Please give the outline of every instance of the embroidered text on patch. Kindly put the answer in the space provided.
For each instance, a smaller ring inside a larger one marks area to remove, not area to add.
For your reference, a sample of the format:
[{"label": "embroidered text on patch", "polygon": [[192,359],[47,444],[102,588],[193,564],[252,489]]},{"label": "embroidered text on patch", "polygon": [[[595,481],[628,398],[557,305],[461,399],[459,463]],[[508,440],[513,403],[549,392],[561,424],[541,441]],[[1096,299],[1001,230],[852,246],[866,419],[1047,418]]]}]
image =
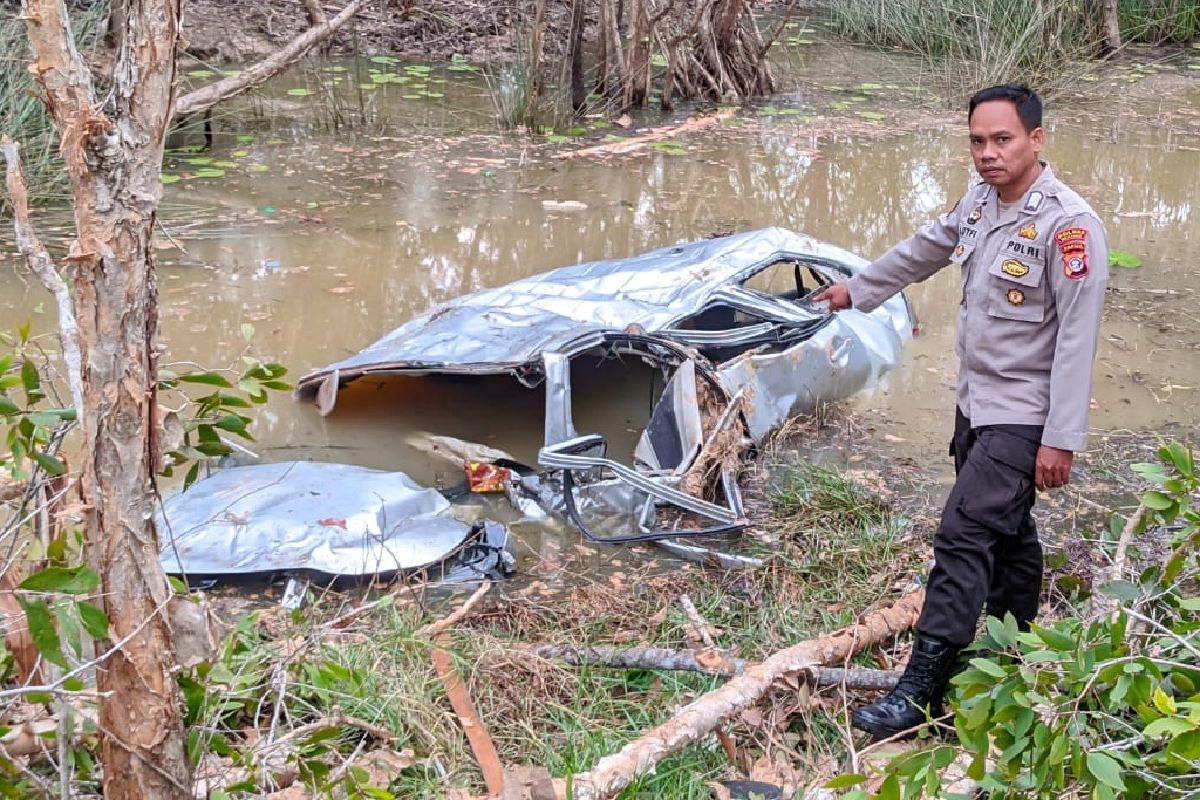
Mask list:
[{"label": "embroidered text on patch", "polygon": [[1064,229],[1055,234],[1054,238],[1058,245],[1063,259],[1064,273],[1070,280],[1082,280],[1088,275],[1089,269],[1087,254],[1087,229],[1078,227]]}]

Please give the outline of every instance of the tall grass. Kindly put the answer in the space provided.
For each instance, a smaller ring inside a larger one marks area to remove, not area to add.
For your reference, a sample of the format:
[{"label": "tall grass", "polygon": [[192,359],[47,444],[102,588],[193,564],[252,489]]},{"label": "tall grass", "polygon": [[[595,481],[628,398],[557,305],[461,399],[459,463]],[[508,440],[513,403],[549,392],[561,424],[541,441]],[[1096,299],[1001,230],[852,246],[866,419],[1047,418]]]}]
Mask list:
[{"label": "tall grass", "polygon": [[[66,185],[66,176],[58,155],[58,138],[43,102],[41,90],[28,69],[31,59],[24,21],[5,4],[0,10],[0,131],[20,143],[32,199],[43,201],[64,194]],[[73,23],[77,45],[86,56],[94,51],[103,35],[108,8],[108,2],[97,2],[74,16]],[[7,198],[0,200],[0,211],[7,210]]]},{"label": "tall grass", "polygon": [[1078,0],[839,0],[827,6],[838,33],[849,38],[881,47],[895,47],[921,55],[943,96],[956,101],[978,87],[1017,80],[1051,90],[1068,78],[1079,63],[1095,53],[1097,39],[1096,26]]},{"label": "tall grass", "polygon": [[1200,0],[1119,0],[1118,6],[1119,22],[1123,37],[1128,41],[1139,41],[1153,44],[1184,43],[1200,39]]}]

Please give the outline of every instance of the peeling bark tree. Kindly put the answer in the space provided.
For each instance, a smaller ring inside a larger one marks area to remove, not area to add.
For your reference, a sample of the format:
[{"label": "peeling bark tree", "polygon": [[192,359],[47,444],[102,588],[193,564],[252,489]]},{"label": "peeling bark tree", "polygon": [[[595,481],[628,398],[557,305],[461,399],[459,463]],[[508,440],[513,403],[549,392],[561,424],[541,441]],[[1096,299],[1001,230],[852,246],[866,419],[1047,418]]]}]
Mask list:
[{"label": "peeling bark tree", "polygon": [[24,0],[22,7],[34,56],[34,70],[59,133],[71,184],[77,236],[68,259],[75,269],[75,299],[82,364],[83,400],[79,415],[84,436],[81,477],[89,558],[102,580],[104,605],[113,639],[124,643],[114,652],[108,642],[96,643],[103,662],[97,671],[103,750],[104,795],[108,800],[191,797],[190,784],[170,628],[165,610],[171,592],[157,557],[157,537],[152,518],[156,367],[157,299],[152,232],[161,191],[159,178],[163,147],[174,103],[179,6],[170,0],[130,0],[125,6],[111,85],[101,98],[75,45],[64,0]]}]

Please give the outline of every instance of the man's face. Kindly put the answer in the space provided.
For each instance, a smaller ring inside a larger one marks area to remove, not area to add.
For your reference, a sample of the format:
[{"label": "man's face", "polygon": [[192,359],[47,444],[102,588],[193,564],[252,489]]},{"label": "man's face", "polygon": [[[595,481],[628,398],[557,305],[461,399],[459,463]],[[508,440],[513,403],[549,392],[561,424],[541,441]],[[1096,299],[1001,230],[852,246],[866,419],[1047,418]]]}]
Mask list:
[{"label": "man's face", "polygon": [[1018,116],[1015,104],[1006,100],[996,100],[982,103],[975,108],[969,123],[971,151],[975,167],[985,182],[1000,189],[1021,184],[1035,168],[1044,142],[1044,131],[1040,127],[1028,133]]}]

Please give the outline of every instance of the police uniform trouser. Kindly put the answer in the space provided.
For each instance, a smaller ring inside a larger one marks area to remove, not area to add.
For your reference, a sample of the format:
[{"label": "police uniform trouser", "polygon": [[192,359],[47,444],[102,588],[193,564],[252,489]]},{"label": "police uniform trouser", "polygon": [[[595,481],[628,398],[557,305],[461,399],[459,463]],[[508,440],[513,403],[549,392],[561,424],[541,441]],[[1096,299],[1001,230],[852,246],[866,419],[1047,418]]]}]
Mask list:
[{"label": "police uniform trouser", "polygon": [[1031,512],[1035,499],[1034,474],[1043,427],[1027,425],[989,425],[972,429],[969,419],[958,409],[950,451],[954,458],[957,478],[949,496],[934,543],[935,563],[929,578],[924,609],[916,629],[922,634],[935,637],[957,646],[967,646],[974,638],[979,615],[986,601],[987,613],[1002,618],[1010,612],[1024,628],[1037,615],[1043,570],[1042,551]]}]

